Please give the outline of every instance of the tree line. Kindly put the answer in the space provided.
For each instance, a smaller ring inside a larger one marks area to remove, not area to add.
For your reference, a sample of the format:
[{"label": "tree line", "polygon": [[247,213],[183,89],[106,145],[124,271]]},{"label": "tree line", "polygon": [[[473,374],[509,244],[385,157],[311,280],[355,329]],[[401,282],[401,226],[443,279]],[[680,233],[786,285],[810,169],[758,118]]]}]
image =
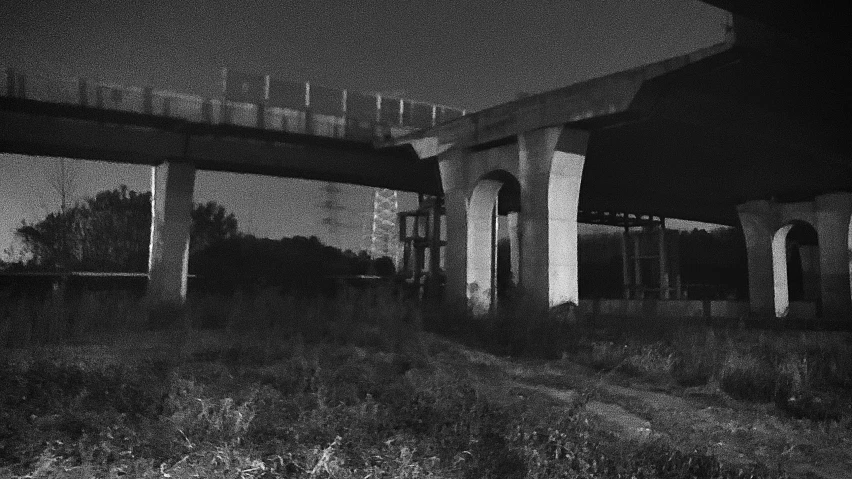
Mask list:
[{"label": "tree line", "polygon": [[[388,258],[373,260],[364,252],[356,253],[324,245],[315,237],[308,238],[299,236],[277,240],[257,238],[240,232],[237,218],[222,206],[213,201],[194,205],[191,216],[189,272],[198,276],[206,289],[228,293],[242,288],[275,287],[291,290],[315,290],[328,285],[329,278],[370,273],[388,275],[394,272],[393,262]],[[18,272],[61,272],[79,271],[102,272],[147,272],[151,221],[151,193],[129,190],[125,184],[115,189],[99,192],[59,211],[49,213],[39,221],[33,223],[23,222],[14,232],[21,246],[14,256],[0,265],[4,270]]]}]

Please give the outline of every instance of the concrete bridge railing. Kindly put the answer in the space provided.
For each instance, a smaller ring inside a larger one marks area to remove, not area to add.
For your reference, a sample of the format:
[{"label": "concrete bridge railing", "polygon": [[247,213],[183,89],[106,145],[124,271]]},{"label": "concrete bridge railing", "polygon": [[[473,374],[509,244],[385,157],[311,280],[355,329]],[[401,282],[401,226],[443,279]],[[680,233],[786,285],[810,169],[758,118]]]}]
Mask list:
[{"label": "concrete bridge railing", "polygon": [[[0,96],[25,99],[49,103],[82,106],[108,110],[152,115],[210,124],[223,124],[328,137],[352,139],[368,142],[392,136],[400,136],[420,128],[403,122],[404,107],[428,106],[434,120],[441,117],[434,112],[453,111],[453,116],[463,114],[463,110],[376,95],[366,97],[375,104],[376,111],[395,107],[396,111],[380,121],[377,111],[372,113],[373,118],[365,122],[363,118],[347,117],[344,106],[338,114],[325,114],[311,111],[307,106],[291,108],[236,100],[228,97],[213,98],[146,87],[128,86],[105,82],[96,82],[81,78],[48,77],[35,74],[26,74],[11,68],[5,68],[5,80],[0,85]],[[329,92],[339,92],[345,106],[346,90],[323,89]],[[307,84],[295,84],[305,88]]]}]

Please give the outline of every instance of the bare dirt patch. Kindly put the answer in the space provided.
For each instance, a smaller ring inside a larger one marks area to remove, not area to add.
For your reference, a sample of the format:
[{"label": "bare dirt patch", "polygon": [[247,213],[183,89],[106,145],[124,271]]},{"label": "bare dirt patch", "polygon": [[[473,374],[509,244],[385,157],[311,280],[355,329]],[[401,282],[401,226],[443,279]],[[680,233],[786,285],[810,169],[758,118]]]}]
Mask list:
[{"label": "bare dirt patch", "polygon": [[754,404],[731,399],[714,384],[691,388],[671,388],[667,391],[652,390],[659,387],[634,378],[629,379],[615,375],[599,374],[590,369],[567,360],[553,361],[534,361],[512,360],[460,347],[450,347],[454,360],[467,362],[475,384],[488,384],[482,392],[511,390],[521,394],[535,392],[572,405],[582,403],[586,412],[600,418],[600,425],[609,428],[615,435],[640,442],[658,440],[682,451],[698,450],[713,454],[724,463],[741,466],[759,463],[798,477],[852,478],[852,431],[847,423],[832,421],[817,422],[786,417],[771,404]]}]

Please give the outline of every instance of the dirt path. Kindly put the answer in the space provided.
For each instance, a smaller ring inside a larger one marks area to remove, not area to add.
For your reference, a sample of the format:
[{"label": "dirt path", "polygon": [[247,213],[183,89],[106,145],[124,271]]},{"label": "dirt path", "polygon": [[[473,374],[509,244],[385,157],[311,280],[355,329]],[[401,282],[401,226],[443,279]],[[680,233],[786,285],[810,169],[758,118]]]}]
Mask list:
[{"label": "dirt path", "polygon": [[852,478],[852,432],[842,426],[821,424],[791,419],[774,414],[771,405],[756,405],[734,401],[710,386],[665,392],[651,390],[652,385],[640,383],[624,385],[607,376],[601,376],[582,366],[567,361],[527,362],[509,360],[451,345],[448,359],[461,368],[465,362],[473,381],[487,394],[496,394],[500,391],[535,391],[567,404],[577,404],[579,391],[591,392],[592,399],[585,402],[586,411],[600,418],[611,431],[624,438],[639,440],[660,439],[681,450],[688,451],[695,449],[712,453],[728,464],[739,465],[760,462],[774,469],[778,467],[794,476],[845,479]]}]

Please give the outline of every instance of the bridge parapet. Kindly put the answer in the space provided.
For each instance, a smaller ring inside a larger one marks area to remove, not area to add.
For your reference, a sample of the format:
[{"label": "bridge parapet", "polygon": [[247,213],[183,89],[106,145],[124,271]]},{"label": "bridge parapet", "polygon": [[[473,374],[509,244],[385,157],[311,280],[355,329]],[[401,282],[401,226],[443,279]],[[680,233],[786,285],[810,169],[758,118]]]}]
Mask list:
[{"label": "bridge parapet", "polygon": [[81,78],[63,78],[24,73],[8,67],[5,71],[5,81],[0,82],[0,96],[49,103],[80,106],[99,109],[176,118],[198,123],[224,124],[369,142],[403,135],[464,114],[464,110],[409,100],[352,92],[302,83],[275,81],[272,85],[290,93],[269,97],[269,77],[257,76],[266,81],[265,89],[261,96],[239,95],[245,88],[234,90],[234,80],[225,71],[222,98],[213,98],[145,87],[127,86],[104,82],[96,82]]}]

